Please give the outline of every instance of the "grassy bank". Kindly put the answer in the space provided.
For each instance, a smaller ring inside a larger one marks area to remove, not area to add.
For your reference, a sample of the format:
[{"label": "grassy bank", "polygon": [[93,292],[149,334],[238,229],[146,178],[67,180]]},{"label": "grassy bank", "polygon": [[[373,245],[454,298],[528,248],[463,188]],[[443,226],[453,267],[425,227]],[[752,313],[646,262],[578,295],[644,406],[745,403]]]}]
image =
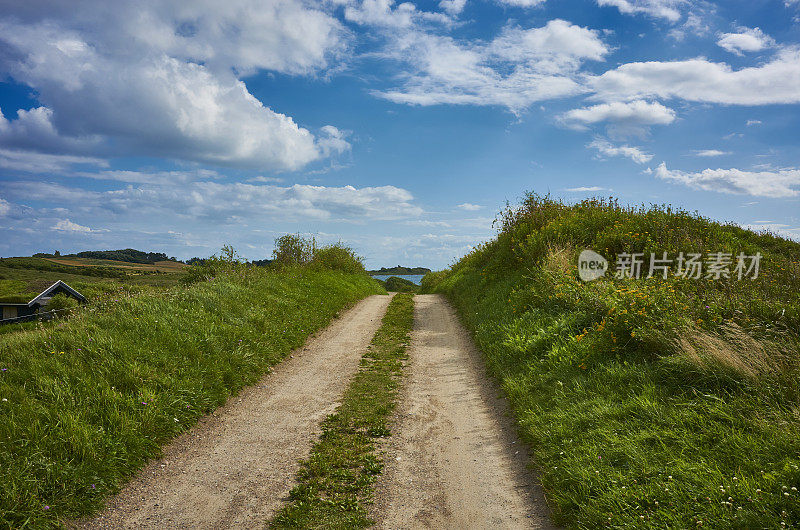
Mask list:
[{"label": "grassy bank", "polygon": [[298,484],[291,492],[291,502],[276,517],[272,523],[272,528],[363,528],[372,525],[365,506],[370,500],[374,481],[382,469],[382,463],[376,452],[375,438],[388,435],[388,420],[397,402],[397,389],[413,322],[413,294],[398,294],[392,300],[367,353],[363,356],[360,369],[344,394],[341,405],[323,422],[323,433],[312,449],[310,457],[302,462],[298,477]]},{"label": "grassy bank", "polygon": [[287,267],[278,271],[233,264],[226,268],[216,267],[213,277],[182,288],[109,298],[106,303],[80,311],[65,321],[0,336],[0,522],[0,527],[49,527],[64,519],[87,514],[100,507],[103,497],[113,492],[151,457],[157,454],[161,444],[183,431],[244,386],[254,382],[310,334],[325,326],[340,310],[381,289],[369,276],[307,267]]},{"label": "grassy bank", "polygon": [[[556,522],[571,527],[652,527],[773,528],[800,524],[800,383],[800,336],[800,244],[769,235],[760,235],[669,208],[622,208],[611,202],[593,200],[570,206],[532,195],[502,215],[497,239],[475,250],[447,271],[426,276],[422,289],[445,293],[454,302],[508,396],[523,437],[530,443]],[[684,279],[671,272],[667,279],[602,279],[586,284],[577,279],[577,255],[581,249],[594,249],[614,263],[620,253],[726,252],[764,255],[758,279]]]}]

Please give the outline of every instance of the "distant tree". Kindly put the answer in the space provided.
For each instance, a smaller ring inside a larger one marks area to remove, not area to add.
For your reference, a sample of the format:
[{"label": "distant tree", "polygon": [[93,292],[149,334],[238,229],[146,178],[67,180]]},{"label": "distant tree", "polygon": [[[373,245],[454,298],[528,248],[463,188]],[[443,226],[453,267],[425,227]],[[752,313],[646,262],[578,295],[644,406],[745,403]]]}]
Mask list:
[{"label": "distant tree", "polygon": [[57,257],[61,255],[59,250],[55,250],[53,254],[53,255]]}]

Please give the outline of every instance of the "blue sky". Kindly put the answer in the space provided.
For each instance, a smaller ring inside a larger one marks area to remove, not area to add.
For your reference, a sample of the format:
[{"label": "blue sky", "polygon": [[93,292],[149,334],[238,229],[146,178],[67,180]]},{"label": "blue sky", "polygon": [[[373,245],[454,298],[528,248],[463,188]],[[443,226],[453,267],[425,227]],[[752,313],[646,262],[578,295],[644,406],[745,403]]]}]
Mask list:
[{"label": "blue sky", "polygon": [[321,242],[343,241],[355,247],[375,267],[398,264],[444,267],[492,235],[492,221],[501,206],[531,190],[571,200],[610,194],[627,203],[671,203],[713,218],[800,239],[800,0],[705,2],[682,0],[452,0],[399,3],[381,0],[179,2],[85,0],[72,3],[33,1],[0,7],[0,252],[2,256],[132,247],[186,258],[211,255],[228,242],[250,259],[269,257],[275,238],[285,233],[314,234]]}]

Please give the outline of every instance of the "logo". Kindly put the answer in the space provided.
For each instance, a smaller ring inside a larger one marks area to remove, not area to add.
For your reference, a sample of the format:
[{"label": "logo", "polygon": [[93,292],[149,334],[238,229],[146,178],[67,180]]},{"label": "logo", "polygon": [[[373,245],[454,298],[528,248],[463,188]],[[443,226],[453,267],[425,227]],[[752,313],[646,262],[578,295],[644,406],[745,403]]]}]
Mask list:
[{"label": "logo", "polygon": [[591,250],[583,250],[580,254],[578,260],[578,271],[580,279],[588,282],[603,277],[608,269],[608,261],[601,255]]}]

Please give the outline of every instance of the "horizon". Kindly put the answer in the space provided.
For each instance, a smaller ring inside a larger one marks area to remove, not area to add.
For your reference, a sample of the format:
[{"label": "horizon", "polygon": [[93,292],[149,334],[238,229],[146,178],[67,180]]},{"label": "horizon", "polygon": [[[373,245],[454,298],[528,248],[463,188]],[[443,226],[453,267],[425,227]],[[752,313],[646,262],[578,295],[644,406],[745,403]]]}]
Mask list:
[{"label": "horizon", "polygon": [[239,0],[222,8],[167,2],[82,3],[67,7],[51,2],[4,6],[0,19],[0,232],[0,255],[135,248],[185,259],[210,256],[229,243],[247,260],[269,258],[276,238],[291,232],[353,247],[371,271],[403,262],[440,271],[497,233],[491,223],[503,206],[534,190],[571,203],[595,196],[618,198],[623,205],[670,204],[719,221],[800,241],[800,0],[777,0],[743,4],[665,0],[452,0],[408,2],[346,0],[262,2]]}]

